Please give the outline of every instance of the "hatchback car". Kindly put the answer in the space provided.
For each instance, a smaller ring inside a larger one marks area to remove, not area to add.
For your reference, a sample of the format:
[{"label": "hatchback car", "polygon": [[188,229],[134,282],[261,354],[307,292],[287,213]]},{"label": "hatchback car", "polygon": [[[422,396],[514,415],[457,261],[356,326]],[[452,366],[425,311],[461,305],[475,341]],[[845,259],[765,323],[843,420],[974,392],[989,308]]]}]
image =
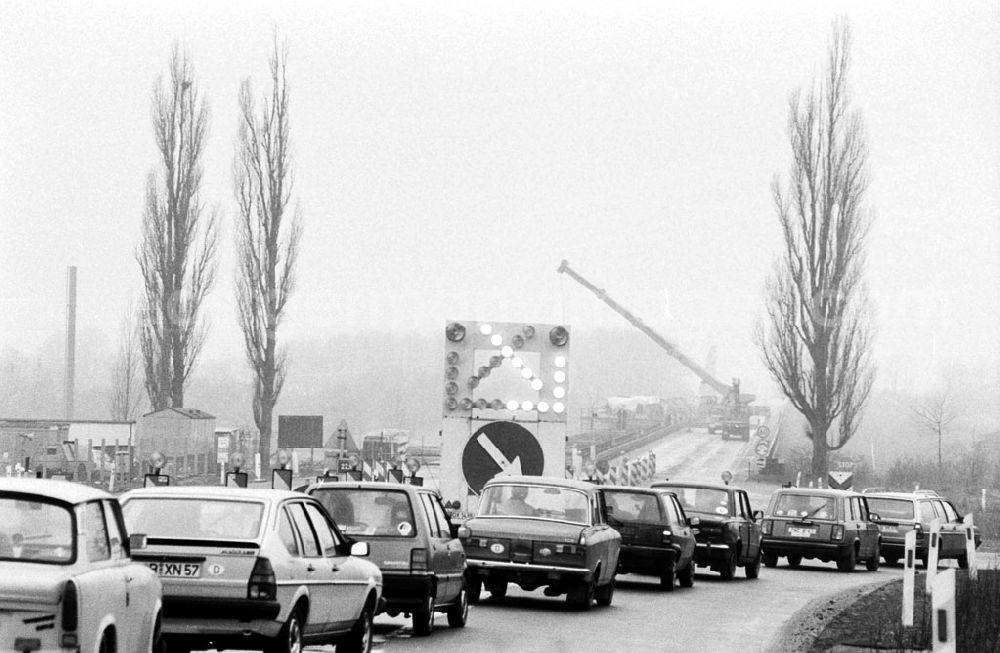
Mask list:
[{"label": "hatchback car", "polygon": [[621,534],[621,549],[618,569],[619,573],[651,574],[658,577],[664,590],[673,591],[678,580],[683,587],[692,587],[694,583],[695,563],[695,538],[691,526],[698,526],[699,518],[694,516],[689,520],[674,493],[636,487],[598,486],[598,493],[601,500],[601,508],[608,524]]},{"label": "hatchback car", "polygon": [[654,483],[652,488],[668,490],[676,494],[685,512],[691,516],[697,516],[700,522],[696,532],[697,545],[695,560],[698,566],[707,567],[720,573],[723,579],[734,579],[738,567],[743,567],[746,577],[752,579],[758,579],[761,561],[761,529],[762,511],[752,509],[747,492],[735,486],[671,481]]},{"label": "hatchback car", "polygon": [[311,497],[292,491],[209,487],[161,487],[128,491],[121,498],[126,525],[147,535],[147,547],[133,556],[159,575],[163,583],[163,634],[171,651],[205,648],[260,648],[283,653],[302,650],[304,643],[336,643],[339,650],[368,652],[372,642],[372,617],[381,608],[382,578],[377,566],[359,557],[369,554],[366,542],[355,543],[340,533],[320,503]]},{"label": "hatchback car", "polygon": [[879,569],[881,536],[876,521],[877,515],[870,514],[865,496],[851,491],[821,489],[783,488],[774,492],[762,523],[762,559],[765,566],[776,567],[779,556],[784,556],[792,567],[798,567],[804,557],[826,562],[835,561],[840,572],[852,572],[859,561],[864,561],[869,572]]},{"label": "hatchback car", "polygon": [[119,505],[111,495],[99,490],[63,481],[6,478],[0,479],[0,651],[83,651],[90,653],[117,651],[156,651],[159,647],[161,607],[161,583],[154,572],[130,559],[130,545]]},{"label": "hatchback car", "polygon": [[[878,516],[877,523],[882,535],[882,556],[888,564],[895,564],[904,555],[905,547],[904,539],[907,531],[916,530],[916,555],[927,567],[929,535],[932,521],[937,518],[941,525],[938,559],[957,559],[960,568],[967,569],[969,564],[964,523],[952,503],[933,492],[920,491],[912,493],[896,492],[865,493],[869,506]],[[982,543],[977,527],[975,531],[975,543],[977,547]]]},{"label": "hatchback car", "polygon": [[392,483],[368,482],[320,482],[312,485],[305,491],[322,503],[343,533],[370,546],[370,560],[382,570],[386,612],[392,617],[404,612],[412,616],[413,630],[416,635],[427,635],[433,630],[436,611],[446,612],[450,627],[465,627],[468,611],[468,596],[465,578],[466,562],[463,548],[437,494],[428,488]]},{"label": "hatchback car", "polygon": [[476,603],[484,586],[494,597],[503,598],[511,581],[529,592],[543,587],[546,596],[566,594],[568,603],[581,610],[590,610],[596,597],[598,605],[610,605],[613,599],[615,575],[619,559],[621,536],[605,522],[600,507],[597,486],[585,482],[552,477],[524,476],[501,476],[489,481],[482,491],[477,515],[460,527],[459,532],[467,556],[469,600]]}]

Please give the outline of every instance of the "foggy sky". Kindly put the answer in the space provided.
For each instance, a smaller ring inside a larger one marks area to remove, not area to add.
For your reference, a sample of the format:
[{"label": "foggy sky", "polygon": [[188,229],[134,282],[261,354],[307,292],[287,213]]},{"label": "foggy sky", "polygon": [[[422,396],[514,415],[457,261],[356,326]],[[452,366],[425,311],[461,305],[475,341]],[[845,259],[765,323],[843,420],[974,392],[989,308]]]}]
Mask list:
[{"label": "foggy sky", "polygon": [[766,381],[750,336],[780,237],[768,186],[791,163],[785,130],[789,94],[822,68],[833,17],[846,12],[854,33],[853,101],[864,113],[871,149],[869,202],[876,215],[869,249],[868,278],[877,316],[876,356],[881,366],[929,380],[936,364],[956,359],[997,373],[1000,312],[1000,10],[996,2],[914,3],[743,3],[663,7],[658,3],[392,3],[86,3],[4,2],[0,8],[0,346],[31,351],[64,327],[66,265],[79,265],[79,325],[116,335],[125,306],[142,288],[134,251],[139,239],[145,179],[157,160],[150,123],[151,90],[158,75],[165,74],[173,39],[187,46],[211,114],[203,198],[223,213],[219,280],[205,308],[212,329],[203,362],[242,356],[232,288],[232,163],[239,82],[251,75],[259,93],[266,88],[272,29],[288,39],[295,190],[305,229],[296,291],[281,337],[292,339],[371,328],[426,332],[441,330],[446,319],[564,322],[578,328],[617,326],[624,322],[574,282],[554,272],[562,258],[699,360],[717,344],[719,375]]}]

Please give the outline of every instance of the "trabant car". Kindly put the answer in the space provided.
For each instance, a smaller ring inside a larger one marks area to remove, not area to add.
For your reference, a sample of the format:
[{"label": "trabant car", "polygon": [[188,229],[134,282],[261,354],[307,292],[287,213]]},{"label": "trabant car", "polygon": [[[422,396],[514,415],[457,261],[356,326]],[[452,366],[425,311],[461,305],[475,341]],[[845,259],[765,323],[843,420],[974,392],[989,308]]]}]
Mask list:
[{"label": "trabant car", "polygon": [[881,538],[875,514],[870,514],[865,495],[851,491],[822,489],[785,488],[774,491],[762,523],[762,559],[765,566],[776,567],[779,556],[785,556],[790,566],[798,567],[804,557],[826,562],[835,561],[840,572],[852,572],[859,561],[864,561],[869,572],[879,569]]},{"label": "trabant car", "polygon": [[368,543],[351,541],[338,530],[321,504],[314,498],[292,491],[214,487],[162,487],[132,490],[121,497],[126,526],[147,535],[147,547],[132,554],[160,576],[163,583],[163,634],[170,652],[209,648],[259,648],[282,653],[301,652],[305,643],[334,643],[339,651],[368,652],[372,643],[372,620],[382,603],[382,578],[378,567],[361,557],[368,555]]},{"label": "trabant car", "polygon": [[[878,515],[877,523],[882,536],[882,557],[889,564],[895,564],[904,554],[906,532],[916,530],[916,555],[927,567],[931,524],[937,518],[941,526],[938,559],[957,559],[960,568],[967,569],[969,565],[966,544],[965,526],[953,504],[932,491],[890,492],[865,493],[870,509]],[[977,547],[981,544],[981,537],[977,527],[974,532],[974,540]]]},{"label": "trabant car", "polygon": [[694,583],[695,565],[695,536],[691,527],[699,525],[699,517],[693,517],[689,520],[674,493],[638,487],[598,486],[600,505],[607,523],[622,536],[618,572],[655,575],[659,578],[663,590],[673,591],[678,580],[683,587],[692,587]]},{"label": "trabant car", "polygon": [[[112,495],[93,488],[64,481],[6,478],[0,479],[0,651],[83,651],[87,653],[159,651],[161,612],[161,582],[150,569],[129,559],[130,545],[119,505]],[[142,534],[131,539],[141,543]]]},{"label": "trabant car", "polygon": [[415,635],[427,635],[433,630],[436,611],[446,612],[450,627],[465,627],[468,611],[468,596],[465,577],[466,564],[464,550],[437,494],[429,488],[385,482],[320,482],[307,487],[306,492],[321,502],[343,533],[355,540],[367,542],[370,548],[370,560],[381,569],[383,577],[383,595],[386,600],[385,610],[391,616],[408,612],[411,616]]},{"label": "trabant car", "polygon": [[565,595],[570,605],[582,610],[590,610],[595,599],[599,605],[610,605],[613,599],[615,576],[620,552],[621,536],[604,521],[597,486],[585,482],[552,477],[528,476],[499,476],[488,482],[482,492],[477,514],[458,529],[467,556],[469,598],[472,603],[478,602],[483,586],[495,597],[503,598],[511,581],[529,592],[543,587],[546,596]]},{"label": "trabant car", "polygon": [[687,515],[699,517],[700,522],[696,531],[697,546],[695,557],[697,565],[710,568],[720,573],[723,579],[734,579],[738,567],[743,567],[746,577],[752,579],[758,579],[761,561],[761,522],[763,511],[753,511],[747,492],[735,486],[678,481],[652,483],[653,488],[672,491],[676,494]]}]

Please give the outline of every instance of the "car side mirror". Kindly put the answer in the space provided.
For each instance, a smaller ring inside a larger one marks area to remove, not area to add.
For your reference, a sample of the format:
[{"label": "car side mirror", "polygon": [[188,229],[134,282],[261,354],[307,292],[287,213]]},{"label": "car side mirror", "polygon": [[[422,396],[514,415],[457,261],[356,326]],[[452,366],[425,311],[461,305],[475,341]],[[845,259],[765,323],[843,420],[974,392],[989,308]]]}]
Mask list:
[{"label": "car side mirror", "polygon": [[752,513],[752,516],[754,520],[754,521],[758,521],[762,520],[764,515],[762,510],[757,510]]},{"label": "car side mirror", "polygon": [[700,524],[700,517],[696,516],[695,516],[688,518],[688,524],[693,527],[695,526],[699,526]]},{"label": "car side mirror", "polygon": [[128,552],[130,555],[133,551],[145,549],[147,546],[147,534],[137,533],[129,535],[128,544]]},{"label": "car side mirror", "polygon": [[449,529],[451,538],[454,539],[461,537],[459,532],[461,525],[449,522]]},{"label": "car side mirror", "polygon": [[366,557],[369,555],[370,551],[368,542],[354,542],[350,548],[350,555],[357,557]]}]

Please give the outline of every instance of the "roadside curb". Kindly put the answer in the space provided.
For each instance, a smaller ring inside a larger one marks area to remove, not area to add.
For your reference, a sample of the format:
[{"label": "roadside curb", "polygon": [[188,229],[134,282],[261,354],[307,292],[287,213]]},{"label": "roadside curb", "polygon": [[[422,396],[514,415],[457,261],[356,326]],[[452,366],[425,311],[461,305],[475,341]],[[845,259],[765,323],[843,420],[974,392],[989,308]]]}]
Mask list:
[{"label": "roadside curb", "polygon": [[897,579],[893,577],[858,586],[814,599],[795,612],[772,638],[763,650],[776,653],[799,653],[812,650],[814,642],[829,622],[834,619],[847,608],[862,597]]}]

